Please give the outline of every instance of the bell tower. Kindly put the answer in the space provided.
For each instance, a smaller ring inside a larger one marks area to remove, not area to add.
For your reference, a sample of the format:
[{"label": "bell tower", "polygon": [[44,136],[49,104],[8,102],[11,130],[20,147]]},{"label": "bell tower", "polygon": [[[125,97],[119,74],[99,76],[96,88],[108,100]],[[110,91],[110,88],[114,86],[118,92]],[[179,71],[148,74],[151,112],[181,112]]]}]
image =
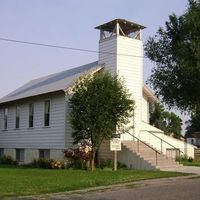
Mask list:
[{"label": "bell tower", "polygon": [[[105,69],[109,71],[111,74],[115,75],[117,74],[124,79],[125,84],[135,101],[135,106],[134,119],[131,119],[131,125],[135,125],[134,126],[133,134],[138,135],[140,129],[140,125],[142,118],[142,102],[143,80],[143,50],[142,35],[142,31],[145,27],[141,25],[122,19],[116,19],[96,27],[96,29],[100,29],[99,52],[99,64],[105,64]],[[126,140],[133,138],[128,134],[123,134],[122,139]]]}]

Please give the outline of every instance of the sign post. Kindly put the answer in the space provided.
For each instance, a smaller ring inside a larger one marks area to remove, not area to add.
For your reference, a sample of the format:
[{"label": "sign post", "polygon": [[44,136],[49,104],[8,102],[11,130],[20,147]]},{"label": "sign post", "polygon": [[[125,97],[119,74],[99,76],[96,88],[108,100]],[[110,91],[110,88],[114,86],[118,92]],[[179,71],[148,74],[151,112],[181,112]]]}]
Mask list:
[{"label": "sign post", "polygon": [[113,134],[112,139],[110,141],[110,150],[113,151],[114,151],[114,171],[118,170],[117,169],[117,151],[121,151],[121,140],[118,138],[120,138],[120,134]]}]

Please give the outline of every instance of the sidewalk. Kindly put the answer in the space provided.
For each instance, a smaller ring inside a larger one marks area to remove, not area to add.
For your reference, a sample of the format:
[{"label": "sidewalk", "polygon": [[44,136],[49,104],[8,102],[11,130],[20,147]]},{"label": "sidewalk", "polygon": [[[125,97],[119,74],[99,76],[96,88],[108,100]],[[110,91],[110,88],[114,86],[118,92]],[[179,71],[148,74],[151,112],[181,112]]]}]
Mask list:
[{"label": "sidewalk", "polygon": [[166,171],[172,171],[179,172],[188,173],[199,174],[200,176],[200,167],[188,166],[182,166],[179,168],[172,168],[164,170]]}]

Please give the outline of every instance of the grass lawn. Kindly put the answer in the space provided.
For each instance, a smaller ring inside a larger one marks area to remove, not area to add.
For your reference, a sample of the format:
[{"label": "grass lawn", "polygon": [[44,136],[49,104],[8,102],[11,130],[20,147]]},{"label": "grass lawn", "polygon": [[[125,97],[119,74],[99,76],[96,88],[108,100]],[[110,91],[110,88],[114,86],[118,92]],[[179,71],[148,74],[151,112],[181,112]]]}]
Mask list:
[{"label": "grass lawn", "polygon": [[181,161],[181,165],[182,164],[185,166],[193,166],[200,167],[200,161],[195,161],[191,162],[185,161]]},{"label": "grass lawn", "polygon": [[149,171],[127,170],[120,170],[116,172],[110,171],[97,170],[93,172],[89,171],[79,170],[57,170],[37,169],[27,168],[11,167],[1,166],[0,164],[0,199],[4,197],[41,194],[68,191],[97,186],[109,185],[114,184],[134,181],[148,179],[161,178],[166,177],[179,176],[183,175],[182,173],[172,172]]}]

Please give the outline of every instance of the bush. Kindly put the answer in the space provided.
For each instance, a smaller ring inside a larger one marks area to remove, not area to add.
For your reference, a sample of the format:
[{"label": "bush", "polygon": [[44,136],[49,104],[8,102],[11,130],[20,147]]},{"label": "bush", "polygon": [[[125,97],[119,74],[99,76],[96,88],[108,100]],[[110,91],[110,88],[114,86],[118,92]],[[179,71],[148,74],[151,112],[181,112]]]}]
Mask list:
[{"label": "bush", "polygon": [[65,169],[65,163],[62,161],[55,161],[53,160],[50,164],[52,169]]},{"label": "bush", "polygon": [[47,159],[39,158],[40,159],[35,159],[30,163],[23,166],[30,167],[38,168],[49,169],[62,169],[69,168],[68,165],[68,163],[66,163],[63,161],[55,160],[51,159]]},{"label": "bush", "polygon": [[126,164],[118,162],[118,169],[128,169]]},{"label": "bush", "polygon": [[[113,170],[114,166],[114,161],[112,159],[108,159],[106,160],[102,159],[99,164],[99,168],[103,169],[106,168],[112,168]],[[127,169],[127,166],[125,164],[118,162],[117,163],[117,168],[120,169]]]},{"label": "bush", "polygon": [[18,165],[18,162],[15,160],[10,156],[8,156],[4,155],[1,159],[0,157],[0,164],[13,165]]},{"label": "bush", "polygon": [[191,157],[189,157],[188,160],[188,162],[193,162],[194,159]]},{"label": "bush", "polygon": [[186,155],[182,155],[182,156],[176,158],[177,161],[180,161],[178,160],[183,161],[188,161],[188,157]]},{"label": "bush", "polygon": [[185,155],[180,157],[180,161],[185,162],[193,162],[195,160],[191,157],[188,157]]},{"label": "bush", "polygon": [[70,167],[71,167],[75,169],[82,169],[87,170],[88,168],[88,163],[91,157],[91,152],[87,146],[86,145],[82,145],[76,148],[69,148],[64,151],[64,155],[66,159],[67,157],[69,164],[70,162]]},{"label": "bush", "polygon": [[113,164],[114,164],[112,160],[110,159],[104,160],[106,159],[101,159],[99,163],[99,166],[98,167],[102,169],[107,168],[113,168]]},{"label": "bush", "polygon": [[34,159],[30,164],[26,165],[30,167],[42,168],[47,169],[51,169],[51,167],[52,169],[51,164],[53,161],[52,159],[46,159],[41,158],[37,159]]}]

